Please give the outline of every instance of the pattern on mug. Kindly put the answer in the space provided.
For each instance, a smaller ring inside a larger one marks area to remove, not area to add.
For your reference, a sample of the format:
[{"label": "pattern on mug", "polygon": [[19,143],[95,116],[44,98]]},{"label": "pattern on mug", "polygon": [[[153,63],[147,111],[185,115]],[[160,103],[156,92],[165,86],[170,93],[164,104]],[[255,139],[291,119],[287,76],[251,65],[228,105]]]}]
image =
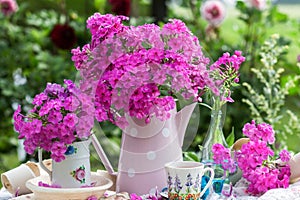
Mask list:
[{"label": "pattern on mug", "polygon": [[85,181],[85,173],[86,175],[85,170],[85,166],[83,165],[78,168],[79,169],[74,170],[71,172],[70,173],[72,176],[73,177],[78,181],[81,183],[85,183],[86,179]]},{"label": "pattern on mug", "polygon": [[169,200],[193,200],[200,199],[200,177],[199,173],[194,179],[190,173],[186,176],[186,180],[184,185],[187,187],[183,187],[180,179],[178,175],[176,174],[174,178],[174,182],[172,182],[172,177],[168,172],[168,178],[167,182],[168,186],[168,194]]}]

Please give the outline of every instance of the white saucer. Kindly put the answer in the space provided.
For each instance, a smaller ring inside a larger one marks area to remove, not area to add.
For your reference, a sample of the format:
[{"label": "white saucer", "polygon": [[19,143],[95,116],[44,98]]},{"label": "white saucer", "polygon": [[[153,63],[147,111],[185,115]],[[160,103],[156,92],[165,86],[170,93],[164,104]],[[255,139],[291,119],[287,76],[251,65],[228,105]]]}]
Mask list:
[{"label": "white saucer", "polygon": [[42,187],[37,185],[41,181],[44,183],[50,184],[50,181],[49,176],[44,176],[44,175],[31,179],[26,182],[26,187],[31,190],[34,194],[34,199],[37,200],[84,200],[93,195],[99,198],[103,195],[106,190],[110,189],[113,184],[113,182],[109,179],[102,176],[94,172],[92,172],[91,176],[91,180],[92,182],[96,182],[96,185],[92,187],[76,188],[60,188]]}]

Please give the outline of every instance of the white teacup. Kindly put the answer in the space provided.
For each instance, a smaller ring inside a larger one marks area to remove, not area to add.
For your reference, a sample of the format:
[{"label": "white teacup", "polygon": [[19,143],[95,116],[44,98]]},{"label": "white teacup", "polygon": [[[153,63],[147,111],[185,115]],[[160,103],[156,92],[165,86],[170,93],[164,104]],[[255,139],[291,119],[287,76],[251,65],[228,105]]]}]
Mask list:
[{"label": "white teacup", "polygon": [[[212,185],[212,181],[214,178],[214,171],[211,167],[206,167],[203,163],[191,161],[179,161],[175,162],[166,163],[165,167],[167,175],[168,195],[169,200],[184,199],[192,199],[196,200],[200,199],[208,188]],[[201,181],[202,177],[208,170],[210,173],[210,179],[207,184],[201,192]]]}]

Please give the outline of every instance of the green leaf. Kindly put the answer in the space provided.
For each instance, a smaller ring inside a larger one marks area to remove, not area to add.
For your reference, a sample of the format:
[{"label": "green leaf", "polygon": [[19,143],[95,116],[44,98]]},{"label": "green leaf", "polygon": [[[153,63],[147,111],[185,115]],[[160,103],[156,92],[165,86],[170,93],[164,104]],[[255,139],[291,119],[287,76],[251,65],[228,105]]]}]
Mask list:
[{"label": "green leaf", "polygon": [[233,145],[234,143],[235,138],[234,131],[234,127],[232,127],[232,131],[231,132],[226,139],[226,141],[229,147]]},{"label": "green leaf", "polygon": [[184,152],[184,160],[191,161],[201,162],[200,161],[199,156],[194,152]]},{"label": "green leaf", "polygon": [[103,12],[106,5],[106,1],[104,0],[95,0],[94,3],[95,8],[99,11],[102,12]]}]

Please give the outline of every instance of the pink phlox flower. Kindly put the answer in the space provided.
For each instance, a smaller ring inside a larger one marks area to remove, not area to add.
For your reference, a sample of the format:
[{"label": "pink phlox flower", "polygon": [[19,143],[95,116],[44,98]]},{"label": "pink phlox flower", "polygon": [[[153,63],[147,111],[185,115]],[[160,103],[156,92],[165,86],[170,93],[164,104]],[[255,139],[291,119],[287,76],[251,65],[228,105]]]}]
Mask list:
[{"label": "pink phlox flower", "polygon": [[41,131],[42,127],[42,125],[43,125],[41,120],[35,119],[33,119],[31,123],[32,128],[35,133],[39,133]]},{"label": "pink phlox flower", "polygon": [[291,155],[289,151],[288,153],[288,151],[284,149],[284,150],[281,151],[279,155],[280,156],[280,160],[283,162],[287,162],[291,159]]},{"label": "pink phlox flower", "polygon": [[[198,39],[193,35],[182,21],[175,19],[166,24],[161,28],[153,24],[148,24],[135,27],[122,25],[122,20],[118,16],[106,15],[100,15],[98,12],[87,20],[87,26],[91,31],[92,35],[92,39],[87,59],[83,60],[82,53],[79,48],[74,50],[72,59],[75,63],[76,68],[80,71],[82,77],[81,86],[86,91],[95,91],[95,94],[90,94],[94,97],[95,107],[95,116],[98,121],[109,120],[118,125],[118,120],[123,120],[125,115],[141,118],[148,122],[154,115],[160,119],[164,120],[170,116],[169,112],[175,101],[170,99],[179,92],[184,98],[198,100],[208,86],[215,92],[219,92],[207,69],[209,61],[203,54]],[[125,126],[124,120],[120,122]],[[94,80],[99,80],[96,84]],[[150,86],[152,83],[155,87]]]},{"label": "pink phlox flower", "polygon": [[275,141],[275,133],[272,126],[266,123],[260,123],[262,124],[258,124],[257,127],[258,131],[260,132],[260,136],[262,140],[266,141],[270,144],[273,144]]},{"label": "pink phlox flower", "polygon": [[67,148],[64,144],[65,143],[59,142],[54,142],[52,143],[51,152],[51,157],[54,161],[59,162],[60,162],[65,159],[64,153],[66,152]]},{"label": "pink phlox flower", "polygon": [[278,183],[277,187],[287,188],[289,186],[289,182],[291,173],[290,167],[289,165],[285,165],[283,166],[279,166],[279,171],[278,180],[277,185]]},{"label": "pink phlox flower", "polygon": [[48,124],[45,126],[44,126],[42,131],[46,132],[46,135],[47,133],[49,139],[55,139],[55,138],[60,136],[60,135],[64,133],[62,132],[58,132],[59,130],[59,126],[60,128],[59,124],[54,124],[50,123]]},{"label": "pink phlox flower", "polygon": [[36,148],[36,145],[30,140],[32,139],[26,139],[23,143],[24,146],[24,150],[29,154],[33,154]]},{"label": "pink phlox flower", "polygon": [[[61,138],[61,142],[62,140],[65,145],[72,144],[76,139],[75,135],[73,133],[75,132],[73,131],[71,132],[69,133],[71,134],[65,134],[61,136],[60,136]],[[84,138],[80,138],[80,139],[84,139],[88,137],[82,137]]]},{"label": "pink phlox flower", "polygon": [[90,31],[92,35],[91,48],[93,49],[99,44],[106,39],[113,36],[118,33],[123,31],[128,28],[122,24],[122,21],[130,19],[128,17],[122,16],[114,16],[111,14],[102,15],[99,13],[95,13],[94,15],[88,18],[87,23],[87,27]]},{"label": "pink phlox flower", "polygon": [[134,193],[133,193],[131,194],[130,195],[130,200],[142,200],[142,197],[141,197]]},{"label": "pink phlox flower", "polygon": [[[18,132],[20,132],[23,126],[23,115],[21,113],[21,107],[19,104],[13,115],[13,118],[14,122],[13,122],[15,130]],[[19,138],[21,137],[25,137],[23,136],[19,136]]]},{"label": "pink phlox flower", "polygon": [[230,149],[223,146],[222,144],[217,143],[212,146],[213,158],[213,159],[216,164],[221,164],[224,170],[229,170],[230,173],[232,173],[236,171],[236,165],[235,161],[231,158],[231,154]]},{"label": "pink phlox flower", "polygon": [[204,19],[208,21],[208,23],[212,24],[212,25],[216,26],[222,23],[225,18],[226,14],[226,10],[225,6],[221,1],[217,0],[209,0],[211,1],[206,1],[202,4],[201,9],[201,13]]},{"label": "pink phlox flower", "polygon": [[63,118],[63,116],[60,112],[60,111],[55,110],[51,110],[48,115],[48,122],[55,124],[59,123]]},{"label": "pink phlox flower", "polygon": [[42,105],[44,101],[48,99],[48,96],[44,93],[43,92],[35,96],[33,100],[33,104],[38,106]]},{"label": "pink phlox flower", "polygon": [[53,104],[49,103],[51,102],[45,102],[47,103],[43,103],[45,104],[41,106],[39,110],[39,114],[40,116],[44,116],[47,115],[52,108]]},{"label": "pink phlox flower", "polygon": [[84,64],[88,61],[89,57],[89,53],[91,50],[91,48],[89,44],[83,46],[82,50],[81,52],[80,47],[75,48],[77,49],[72,49],[71,51],[72,55],[71,59],[74,63],[77,70],[78,70],[85,66]]},{"label": "pink phlox flower", "polygon": [[45,94],[49,95],[49,94],[51,95],[58,96],[59,94],[64,92],[64,88],[60,85],[56,83],[47,83],[46,89],[44,91]]},{"label": "pink phlox flower", "polygon": [[92,128],[94,124],[94,119],[89,116],[84,116],[79,118],[81,119],[77,121],[79,122],[78,123],[76,127],[76,132],[78,137],[81,138],[86,138],[90,136],[90,131]]},{"label": "pink phlox flower", "polygon": [[14,0],[0,0],[0,5],[1,13],[2,11],[3,15],[8,16],[14,13],[18,10],[18,6],[16,1]]},{"label": "pink phlox flower", "polygon": [[242,131],[245,136],[249,137],[251,141],[255,141],[259,139],[258,135],[257,137],[258,131],[256,126],[256,122],[253,120],[252,119],[251,123],[246,123],[243,128]]},{"label": "pink phlox flower", "polygon": [[130,18],[123,16],[114,16],[111,14],[102,15],[99,13],[95,13],[87,19],[87,27],[90,31],[93,36],[95,34],[103,28],[110,29],[108,28],[115,29],[114,25],[119,24],[124,20],[128,20]]},{"label": "pink phlox flower", "polygon": [[228,52],[226,52],[214,63],[210,66],[211,74],[215,82],[217,87],[219,87],[220,92],[221,100],[227,102],[234,102],[234,101],[231,97],[231,89],[232,85],[233,85],[239,81],[239,69],[241,64],[245,61],[245,57],[243,57],[241,51],[235,51],[234,55],[231,56]]},{"label": "pink phlox flower", "polygon": [[178,19],[169,19],[169,22],[164,25],[162,29],[162,33],[164,34],[171,35],[183,33],[189,34],[191,33],[190,31],[182,21]]},{"label": "pink phlox flower", "polygon": [[70,128],[76,127],[75,126],[78,122],[78,117],[73,113],[68,113],[64,118],[63,120],[64,124]]},{"label": "pink phlox flower", "polygon": [[34,129],[32,129],[32,122],[28,122],[30,123],[23,123],[23,127],[21,128],[20,133],[18,138],[21,139],[25,137],[26,138],[30,138],[31,134],[32,134],[36,133],[34,131]]},{"label": "pink phlox flower", "polygon": [[275,140],[275,133],[271,125],[265,123],[257,124],[257,126],[254,120],[252,120],[251,124],[249,123],[245,124],[243,128],[243,134],[249,137],[251,141],[262,140],[268,142],[269,144],[273,144]]}]

